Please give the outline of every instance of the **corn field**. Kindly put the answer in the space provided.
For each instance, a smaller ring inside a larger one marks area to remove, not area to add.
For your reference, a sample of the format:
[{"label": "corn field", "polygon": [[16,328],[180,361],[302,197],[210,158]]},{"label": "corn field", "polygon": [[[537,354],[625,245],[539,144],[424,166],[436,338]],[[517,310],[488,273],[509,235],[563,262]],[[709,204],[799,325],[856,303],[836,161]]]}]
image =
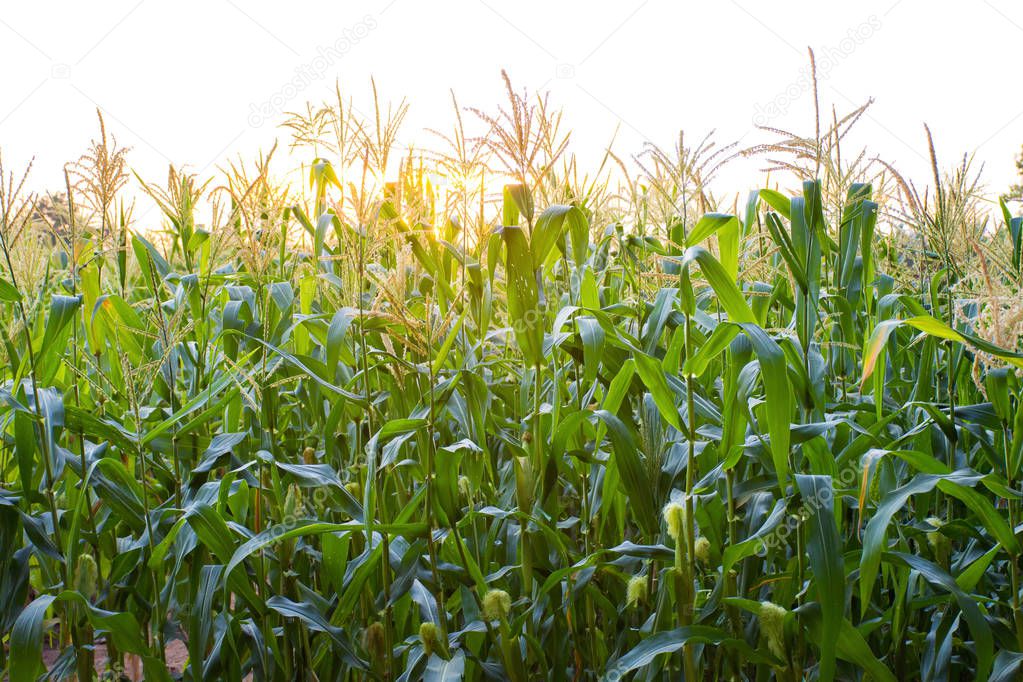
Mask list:
[{"label": "corn field", "polygon": [[[408,106],[373,99],[364,118],[345,96],[289,116],[281,130],[301,162],[283,182],[271,169],[281,150],[230,162],[207,178],[172,168],[165,183],[132,175],[129,154],[103,126],[57,195],[29,194],[21,170],[4,169],[0,193],[2,368],[0,392],[0,657],[10,679],[443,680],[926,680],[1019,679],[1023,655],[1020,561],[1023,459],[1023,220],[986,195],[967,159],[945,171],[931,149],[934,176],[914,185],[888,164],[840,146],[865,106],[801,136],[768,129],[775,141],[748,149],[680,136],[677,145],[580,168],[561,119],[546,99],[507,85],[507,101],[490,112],[454,105],[454,126],[434,135],[431,149],[403,149],[396,140]],[[760,189],[723,199],[710,192],[715,172],[738,155],[763,160],[770,172],[749,181]],[[157,208],[144,216],[132,210],[129,185]]]}]

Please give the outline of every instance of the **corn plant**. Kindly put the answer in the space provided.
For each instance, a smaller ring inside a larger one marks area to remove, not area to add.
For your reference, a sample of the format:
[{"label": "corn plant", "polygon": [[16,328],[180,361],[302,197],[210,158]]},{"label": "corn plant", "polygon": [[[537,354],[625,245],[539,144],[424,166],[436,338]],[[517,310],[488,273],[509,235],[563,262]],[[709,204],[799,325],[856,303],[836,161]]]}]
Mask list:
[{"label": "corn plant", "polygon": [[139,224],[123,206],[124,153],[105,132],[68,175],[62,216],[25,192],[21,176],[0,169],[3,349],[0,478],[0,657],[11,681],[109,673],[144,679],[318,680],[651,679],[1017,679],[1023,657],[1019,527],[1023,457],[1023,350],[1019,341],[1021,217],[983,214],[964,166],[919,192],[887,166],[843,165],[838,147],[850,116],[821,133],[766,148],[787,157],[796,190],[762,187],[728,212],[707,189],[714,170],[734,152],[710,142],[642,153],[636,172],[615,156],[582,180],[548,101],[515,91],[506,77],[509,105],[456,122],[444,152],[393,154],[406,106],[375,105],[369,121],[342,96],[287,119],[295,149],[309,152],[301,189],[274,181],[273,151],[204,179],[171,169],[165,185],[138,178],[159,209],[158,224]]}]

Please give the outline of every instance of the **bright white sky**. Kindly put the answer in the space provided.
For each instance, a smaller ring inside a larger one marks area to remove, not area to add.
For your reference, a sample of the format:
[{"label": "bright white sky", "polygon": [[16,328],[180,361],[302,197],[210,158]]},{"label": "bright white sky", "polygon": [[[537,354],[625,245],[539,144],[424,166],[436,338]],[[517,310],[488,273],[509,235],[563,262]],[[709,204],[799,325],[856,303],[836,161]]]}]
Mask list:
[{"label": "bright white sky", "polygon": [[[447,129],[452,120],[448,88],[453,88],[464,106],[491,107],[502,98],[500,68],[507,68],[517,86],[549,90],[573,131],[573,148],[585,159],[596,159],[617,125],[622,127],[615,150],[628,156],[648,141],[670,146],[681,128],[694,138],[717,128],[719,141],[741,140],[743,146],[767,139],[753,128],[754,120],[802,132],[813,130],[812,94],[806,85],[807,45],[818,53],[822,102],[846,111],[872,96],[876,100],[848,147],[866,145],[921,184],[929,178],[922,121],[932,126],[942,166],[951,166],[963,152],[976,152],[992,193],[1004,190],[1015,178],[1014,157],[1023,142],[1023,90],[1020,86],[1023,6],[1009,0],[863,0],[859,3],[633,0],[575,2],[471,0],[441,3],[404,0],[381,1],[107,0],[102,3],[4,0],[0,20],[0,61],[5,65],[0,100],[0,144],[9,170],[36,156],[32,189],[60,189],[62,164],[79,156],[96,130],[94,110],[99,105],[119,142],[133,147],[129,162],[145,178],[163,182],[169,162],[208,174],[227,156],[250,153],[288,135],[276,126],[283,117],[262,105],[270,100],[290,111],[329,96],[336,78],[364,111],[370,109],[369,78],[375,76],[381,92],[394,100],[406,96],[412,107],[400,141],[434,141],[424,128]],[[744,192],[763,183],[755,167],[738,166],[723,176],[719,190]],[[286,87],[301,71],[309,84],[297,92]]]}]

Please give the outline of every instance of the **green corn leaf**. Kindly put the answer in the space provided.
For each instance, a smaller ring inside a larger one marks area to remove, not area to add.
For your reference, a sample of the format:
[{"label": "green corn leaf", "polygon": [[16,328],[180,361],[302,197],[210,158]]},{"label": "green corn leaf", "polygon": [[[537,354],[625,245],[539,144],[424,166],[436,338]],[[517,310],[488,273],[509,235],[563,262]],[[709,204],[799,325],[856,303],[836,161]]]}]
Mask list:
[{"label": "green corn leaf", "polygon": [[613,454],[630,502],[635,510],[636,521],[649,537],[656,534],[659,524],[658,511],[651,498],[650,493],[652,487],[647,475],[646,469],[640,459],[633,435],[622,420],[607,410],[598,410],[594,413],[605,425],[612,442]]},{"label": "green corn leaf", "polygon": [[608,666],[603,679],[610,681],[622,679],[623,674],[649,666],[658,656],[676,652],[689,643],[697,643],[738,650],[745,659],[753,663],[770,663],[772,658],[752,649],[745,641],[729,637],[724,631],[713,627],[694,625],[658,633],[644,639],[626,654]]},{"label": "green corn leaf", "polygon": [[8,302],[16,302],[21,300],[21,294],[13,284],[5,279],[0,278],[0,300]]},{"label": "green corn leaf", "polygon": [[20,613],[11,631],[10,638],[11,648],[9,664],[9,674],[12,682],[27,682],[36,680],[42,668],[41,654],[42,646],[43,621],[48,609],[55,604],[72,605],[84,612],[92,627],[109,634],[120,651],[127,653],[142,654],[146,652],[146,645],[142,638],[142,630],[132,613],[105,611],[94,606],[77,592],[65,591],[55,595],[40,595]]},{"label": "green corn leaf", "polygon": [[845,594],[844,565],[842,559],[842,548],[834,516],[834,493],[830,476],[796,474],[795,479],[803,500],[804,508],[808,515],[806,522],[808,552],[822,614],[821,633],[821,660],[819,674],[821,680],[833,680],[835,675],[835,649],[829,644],[838,640],[844,618]]},{"label": "green corn leaf", "polygon": [[680,433],[684,431],[675,402],[674,394],[669,387],[660,363],[656,360],[642,352],[636,351],[633,355],[640,378],[650,392],[661,416]]},{"label": "green corn leaf", "polygon": [[526,237],[521,228],[512,226],[505,226],[501,233],[504,240],[507,255],[506,270],[508,279],[507,294],[509,321],[520,349],[528,365],[534,367],[540,366],[543,361],[543,338],[542,315],[539,305],[537,278]]},{"label": "green corn leaf", "polygon": [[914,554],[895,552],[888,552],[884,555],[887,560],[900,562],[915,570],[931,584],[949,593],[955,600],[967,622],[974,640],[973,644],[978,660],[976,671],[976,679],[987,679],[992,668],[994,655],[994,638],[990,627],[982,611],[972,597],[961,590],[949,574],[933,563]]}]

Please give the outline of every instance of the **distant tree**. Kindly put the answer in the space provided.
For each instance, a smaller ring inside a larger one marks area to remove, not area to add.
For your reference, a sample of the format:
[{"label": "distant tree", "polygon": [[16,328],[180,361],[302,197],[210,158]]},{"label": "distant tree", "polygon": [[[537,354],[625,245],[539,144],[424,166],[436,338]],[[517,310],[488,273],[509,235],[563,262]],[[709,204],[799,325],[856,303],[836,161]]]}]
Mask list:
[{"label": "distant tree", "polygon": [[74,232],[71,228],[71,206],[66,192],[44,192],[36,198],[31,222],[34,229],[52,244],[59,244],[62,249],[70,248],[70,241],[75,238],[75,234],[81,236],[90,223],[90,215],[81,209],[76,203],[74,207]]},{"label": "distant tree", "polygon": [[1018,177],[1021,181],[1012,185],[1009,189],[1004,198],[1008,200],[1014,200],[1018,201],[1023,200],[1023,149],[1021,149],[1021,153],[1016,157],[1015,164]]},{"label": "distant tree", "polygon": [[54,231],[61,232],[69,225],[70,208],[66,192],[53,193],[45,193],[36,201],[34,219],[38,221],[45,221]]}]

